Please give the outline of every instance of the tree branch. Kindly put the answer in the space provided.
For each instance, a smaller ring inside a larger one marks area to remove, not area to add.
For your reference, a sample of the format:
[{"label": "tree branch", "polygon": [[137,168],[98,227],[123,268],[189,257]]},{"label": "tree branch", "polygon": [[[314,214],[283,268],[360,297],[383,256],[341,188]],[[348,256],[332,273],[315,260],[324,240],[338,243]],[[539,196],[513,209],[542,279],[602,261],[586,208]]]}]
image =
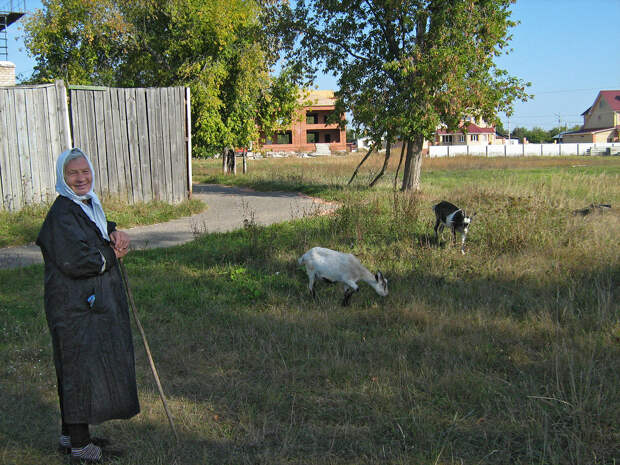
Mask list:
[{"label": "tree branch", "polygon": [[386,169],[391,153],[391,143],[388,141],[386,145],[386,150],[384,162],[382,167],[380,171],[374,179],[370,184],[369,187],[373,187],[376,183],[383,175]]},{"label": "tree branch", "polygon": [[403,145],[401,151],[399,163],[397,169],[395,173],[393,188],[394,191],[396,191],[396,185],[399,171],[404,157],[405,149],[408,144],[408,140],[403,140]]},{"label": "tree branch", "polygon": [[358,172],[359,169],[362,165],[368,158],[376,146],[373,144],[370,148],[367,153],[358,165],[355,170],[351,178],[346,185],[350,185],[353,180],[356,176]]}]

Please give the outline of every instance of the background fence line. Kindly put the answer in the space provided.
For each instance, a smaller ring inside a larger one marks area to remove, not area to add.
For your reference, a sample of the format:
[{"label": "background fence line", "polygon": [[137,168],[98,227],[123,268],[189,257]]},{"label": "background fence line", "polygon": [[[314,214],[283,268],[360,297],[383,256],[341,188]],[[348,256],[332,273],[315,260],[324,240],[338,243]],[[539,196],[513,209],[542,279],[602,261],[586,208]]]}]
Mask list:
[{"label": "background fence line", "polygon": [[70,147],[80,147],[92,160],[95,178],[95,190],[102,198],[117,198],[130,204],[157,200],[169,203],[176,203],[188,198],[191,192],[191,134],[189,90],[183,87],[161,88],[116,88],[69,86],[69,99],[63,82],[57,80],[55,84],[6,87],[0,88],[0,209],[18,211],[27,205],[51,201],[55,196],[55,165],[60,153]]},{"label": "background fence line", "polygon": [[536,156],[559,156],[599,154],[604,153],[607,149],[611,149],[612,153],[620,149],[620,143],[570,143],[548,144],[539,144],[529,143],[527,144],[497,145],[456,145],[434,146],[429,146],[429,157],[447,157],[464,155],[493,157]]}]

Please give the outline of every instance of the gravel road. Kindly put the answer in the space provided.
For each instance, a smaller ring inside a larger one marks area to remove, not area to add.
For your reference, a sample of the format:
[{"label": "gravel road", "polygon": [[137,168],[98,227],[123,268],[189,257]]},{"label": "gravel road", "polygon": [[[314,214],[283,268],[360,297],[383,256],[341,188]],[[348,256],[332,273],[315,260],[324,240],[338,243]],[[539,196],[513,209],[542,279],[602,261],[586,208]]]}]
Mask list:
[{"label": "gravel road", "polygon": [[[327,213],[334,210],[338,206],[297,193],[283,192],[259,192],[247,189],[217,185],[193,184],[193,197],[201,200],[206,203],[208,208],[203,212],[189,217],[180,218],[164,223],[125,229],[132,239],[132,249],[146,249],[168,247],[188,242],[194,239],[197,233],[231,231],[242,227],[244,220],[252,220],[261,225],[266,225],[298,218],[315,213]],[[35,244],[4,248],[0,249],[0,268],[14,268],[42,262],[42,256],[39,248]]]}]

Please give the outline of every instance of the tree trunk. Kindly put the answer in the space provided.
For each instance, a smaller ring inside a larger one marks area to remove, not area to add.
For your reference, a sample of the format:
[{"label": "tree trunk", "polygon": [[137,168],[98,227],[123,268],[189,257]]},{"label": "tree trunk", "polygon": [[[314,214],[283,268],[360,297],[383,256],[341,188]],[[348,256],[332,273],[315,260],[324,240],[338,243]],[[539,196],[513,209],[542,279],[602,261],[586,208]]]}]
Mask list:
[{"label": "tree trunk", "polygon": [[383,175],[385,171],[388,164],[391,153],[391,145],[389,141],[388,141],[386,145],[386,150],[384,162],[381,170],[370,184],[369,187],[373,187],[376,183]]},{"label": "tree trunk", "polygon": [[409,191],[411,190],[416,191],[420,190],[420,179],[422,160],[422,155],[423,137],[417,136],[408,144],[404,170],[403,181],[401,191]]},{"label": "tree trunk", "polygon": [[236,176],[237,171],[236,156],[234,148],[231,148],[229,152],[230,162],[230,167],[229,169],[232,174]]},{"label": "tree trunk", "polygon": [[399,162],[395,173],[393,186],[393,190],[396,191],[396,185],[398,177],[399,172],[401,167],[405,152],[406,148],[409,144],[409,140],[403,140],[403,145],[401,149],[401,152]]}]

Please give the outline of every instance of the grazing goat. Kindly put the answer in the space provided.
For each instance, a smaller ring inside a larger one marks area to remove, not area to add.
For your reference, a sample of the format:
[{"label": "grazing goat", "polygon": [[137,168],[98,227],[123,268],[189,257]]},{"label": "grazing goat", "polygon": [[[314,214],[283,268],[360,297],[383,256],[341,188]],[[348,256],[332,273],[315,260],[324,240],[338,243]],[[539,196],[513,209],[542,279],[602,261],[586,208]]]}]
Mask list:
[{"label": "grazing goat", "polygon": [[456,242],[456,231],[461,232],[462,238],[461,253],[465,254],[464,250],[467,233],[472,220],[476,213],[474,213],[471,217],[467,216],[463,210],[447,201],[442,201],[432,207],[436,217],[436,221],[434,229],[436,242],[438,242],[438,229],[443,230],[444,226],[450,228],[452,232],[454,242]]},{"label": "grazing goat", "polygon": [[314,247],[301,256],[298,261],[299,265],[304,265],[309,278],[309,288],[312,296],[315,297],[314,284],[316,279],[321,279],[328,283],[343,282],[345,293],[341,306],[349,306],[351,295],[359,290],[357,283],[358,279],[364,281],[374,288],[377,293],[381,296],[388,296],[388,290],[387,281],[383,276],[380,271],[373,275],[369,270],[364,267],[356,257],[351,254],[338,252],[330,249],[319,247]]}]

